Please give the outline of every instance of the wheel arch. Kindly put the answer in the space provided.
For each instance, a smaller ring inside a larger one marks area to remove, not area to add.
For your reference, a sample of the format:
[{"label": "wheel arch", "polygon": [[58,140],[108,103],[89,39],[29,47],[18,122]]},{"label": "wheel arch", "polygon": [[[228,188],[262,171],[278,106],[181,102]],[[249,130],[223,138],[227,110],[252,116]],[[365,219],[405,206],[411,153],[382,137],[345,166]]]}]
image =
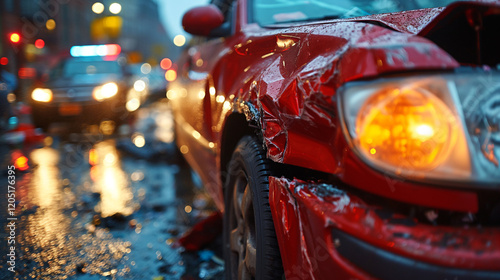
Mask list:
[{"label": "wheel arch", "polygon": [[263,143],[262,132],[260,125],[260,115],[255,107],[251,103],[243,102],[239,102],[236,110],[227,117],[225,123],[222,133],[221,138],[220,163],[220,170],[222,186],[224,191],[224,184],[226,177],[227,167],[231,159],[233,153],[238,143],[244,136],[251,135],[257,137],[259,141]]}]

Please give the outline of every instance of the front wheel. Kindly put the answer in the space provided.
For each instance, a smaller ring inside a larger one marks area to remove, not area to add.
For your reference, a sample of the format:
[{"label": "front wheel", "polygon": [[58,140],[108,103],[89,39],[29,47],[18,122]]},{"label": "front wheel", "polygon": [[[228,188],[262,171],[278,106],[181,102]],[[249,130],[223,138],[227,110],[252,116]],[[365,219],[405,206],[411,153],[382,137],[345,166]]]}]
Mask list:
[{"label": "front wheel", "polygon": [[262,148],[253,137],[247,136],[240,140],[233,154],[232,159],[229,164],[225,185],[224,241],[224,252],[226,267],[226,279],[281,279],[283,272],[279,249],[269,204],[269,192],[268,177],[270,173],[268,162]]}]

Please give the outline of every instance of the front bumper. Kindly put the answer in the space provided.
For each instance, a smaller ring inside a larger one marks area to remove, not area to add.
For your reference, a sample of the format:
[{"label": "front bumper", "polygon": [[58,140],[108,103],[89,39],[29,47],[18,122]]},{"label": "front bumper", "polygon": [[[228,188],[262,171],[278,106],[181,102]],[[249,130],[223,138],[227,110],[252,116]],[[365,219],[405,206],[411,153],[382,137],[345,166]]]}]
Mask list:
[{"label": "front bumper", "polygon": [[60,122],[72,122],[93,123],[97,123],[103,120],[111,120],[118,121],[126,118],[127,112],[123,101],[115,99],[111,99],[100,102],[96,101],[74,102],[53,102],[49,103],[33,102],[32,105],[32,114],[34,121],[47,123]]},{"label": "front bumper", "polygon": [[394,213],[387,215],[381,207],[367,204],[356,195],[340,190],[332,185],[281,178],[269,177],[270,203],[286,276],[287,279],[372,279],[500,279],[500,228],[461,227],[432,225]]}]

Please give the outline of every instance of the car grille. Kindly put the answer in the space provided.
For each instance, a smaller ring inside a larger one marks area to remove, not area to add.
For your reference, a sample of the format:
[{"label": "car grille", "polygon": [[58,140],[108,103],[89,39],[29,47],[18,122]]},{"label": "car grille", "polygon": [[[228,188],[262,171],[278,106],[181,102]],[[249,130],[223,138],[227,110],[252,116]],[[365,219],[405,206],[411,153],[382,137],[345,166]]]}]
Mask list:
[{"label": "car grille", "polygon": [[53,96],[53,101],[56,102],[76,102],[91,101],[93,100],[92,95],[93,87],[80,87],[76,88],[54,89],[52,89],[54,97]]}]

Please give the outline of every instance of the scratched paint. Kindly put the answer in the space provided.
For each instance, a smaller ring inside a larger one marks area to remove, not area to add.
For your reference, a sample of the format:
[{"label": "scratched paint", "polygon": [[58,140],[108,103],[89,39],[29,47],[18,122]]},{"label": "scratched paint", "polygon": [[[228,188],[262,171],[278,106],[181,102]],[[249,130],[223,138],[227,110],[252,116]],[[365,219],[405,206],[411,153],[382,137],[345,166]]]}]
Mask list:
[{"label": "scratched paint", "polygon": [[[324,236],[332,242],[330,233],[332,228],[340,229],[350,235],[390,252],[417,260],[445,266],[457,266],[468,269],[500,270],[500,228],[432,226],[415,219],[410,223],[400,223],[408,217],[391,210],[383,205],[370,205],[355,195],[332,185],[316,182],[306,182],[296,179],[292,180],[283,178],[270,177],[270,198],[276,230],[281,232],[277,234],[282,250],[282,254],[285,267],[296,268],[304,267],[303,261],[308,262],[315,253],[314,249],[321,245],[315,236]],[[333,243],[325,246],[331,256],[330,262],[325,260],[316,268],[314,276],[291,269],[286,271],[287,277],[303,277],[300,279],[323,279],[341,266],[345,266],[341,271],[350,271],[348,263],[334,262],[338,256]],[[302,243],[300,248],[284,244]],[[292,228],[290,224],[290,217],[295,217]],[[348,277],[356,277],[354,272]],[[289,219],[282,219],[284,214]],[[379,215],[384,212],[389,214]]]}]

